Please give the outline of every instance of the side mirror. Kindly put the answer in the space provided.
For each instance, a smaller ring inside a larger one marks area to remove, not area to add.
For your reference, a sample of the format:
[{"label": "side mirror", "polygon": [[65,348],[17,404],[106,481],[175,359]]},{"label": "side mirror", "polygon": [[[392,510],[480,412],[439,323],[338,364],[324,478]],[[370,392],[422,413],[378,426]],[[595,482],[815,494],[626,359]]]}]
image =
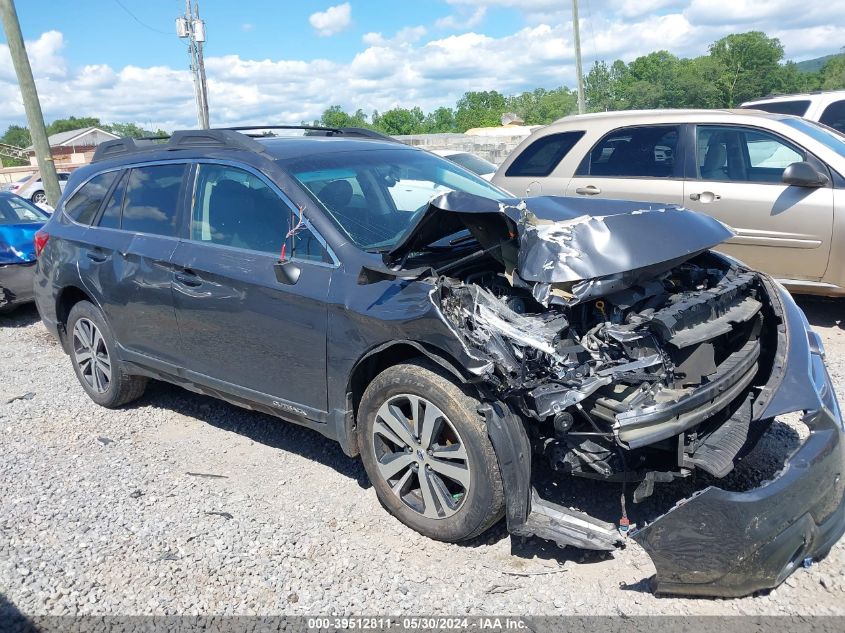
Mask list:
[{"label": "side mirror", "polygon": [[275,275],[278,282],[287,285],[295,285],[298,281],[301,274],[301,267],[292,260],[278,261],[274,266]]},{"label": "side mirror", "polygon": [[782,180],[785,184],[803,187],[810,187],[814,188],[826,186],[829,182],[828,176],[817,171],[810,163],[801,161],[793,163],[787,166],[782,175]]}]

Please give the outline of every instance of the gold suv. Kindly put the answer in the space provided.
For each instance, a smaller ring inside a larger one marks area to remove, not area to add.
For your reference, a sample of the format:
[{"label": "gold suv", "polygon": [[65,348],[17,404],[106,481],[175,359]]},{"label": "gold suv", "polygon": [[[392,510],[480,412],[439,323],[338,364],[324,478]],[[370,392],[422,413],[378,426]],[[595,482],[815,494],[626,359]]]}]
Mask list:
[{"label": "gold suv", "polygon": [[717,249],[773,276],[795,292],[845,297],[845,136],[826,126],[793,116],[749,110],[656,110],[601,113],[566,117],[531,134],[514,150],[494,175],[492,182],[518,195],[554,195],[646,201],[680,205],[713,216],[731,227],[737,234]]}]

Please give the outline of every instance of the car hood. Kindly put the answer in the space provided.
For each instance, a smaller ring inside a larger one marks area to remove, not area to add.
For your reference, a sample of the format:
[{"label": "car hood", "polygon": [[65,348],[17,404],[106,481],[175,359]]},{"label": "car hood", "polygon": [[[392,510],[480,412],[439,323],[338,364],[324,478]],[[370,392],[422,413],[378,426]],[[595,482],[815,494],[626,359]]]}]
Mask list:
[{"label": "car hood", "polygon": [[571,284],[646,269],[654,275],[660,264],[675,264],[715,246],[734,235],[731,229],[711,217],[673,205],[611,200],[601,200],[548,196],[494,200],[461,192],[451,192],[433,198],[420,218],[386,257],[388,265],[402,262],[411,253],[463,229],[468,229],[484,248],[524,282],[531,284]]},{"label": "car hood", "polygon": [[23,223],[25,224],[0,225],[0,265],[24,263],[35,261],[34,244],[33,240],[36,232],[43,227],[45,223]]}]

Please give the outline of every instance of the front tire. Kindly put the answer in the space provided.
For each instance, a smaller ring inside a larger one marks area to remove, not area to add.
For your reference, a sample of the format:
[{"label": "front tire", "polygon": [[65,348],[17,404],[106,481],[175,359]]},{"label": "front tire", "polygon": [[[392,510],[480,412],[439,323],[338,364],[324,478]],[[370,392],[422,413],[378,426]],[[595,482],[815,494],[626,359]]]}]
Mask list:
[{"label": "front tire", "polygon": [[99,405],[108,408],[117,408],[140,397],[144,392],[147,380],[143,377],[128,374],[124,365],[115,352],[114,336],[100,309],[88,301],[81,301],[73,306],[68,317],[67,328],[71,359],[79,382],[90,398]]},{"label": "front tire", "polygon": [[396,365],[382,372],[367,387],[359,406],[358,421],[362,461],[382,505],[401,522],[424,535],[439,540],[456,542],[479,536],[504,515],[504,494],[498,463],[482,417],[477,410],[479,400],[458,386],[438,368],[421,362]]}]

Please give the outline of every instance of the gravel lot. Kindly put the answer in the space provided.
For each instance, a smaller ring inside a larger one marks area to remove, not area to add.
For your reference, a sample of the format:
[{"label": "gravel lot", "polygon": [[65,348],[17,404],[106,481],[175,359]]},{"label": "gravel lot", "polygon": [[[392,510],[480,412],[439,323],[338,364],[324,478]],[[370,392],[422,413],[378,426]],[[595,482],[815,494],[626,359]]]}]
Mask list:
[{"label": "gravel lot", "polygon": [[[120,412],[98,408],[85,396],[65,355],[40,324],[34,307],[0,318],[0,595],[25,614],[519,614],[845,614],[845,542],[840,542],[823,562],[799,571],[769,595],[733,600],[661,598],[650,593],[648,578],[655,572],[646,554],[634,543],[611,556],[562,550],[538,540],[512,539],[501,525],[469,544],[453,545],[427,540],[401,525],[381,508],[359,462],[345,457],[337,446],[314,432],[163,384],[153,383],[141,400]],[[726,485],[742,487],[771,475],[799,442],[802,426],[790,419],[777,423]],[[840,400],[845,396],[845,301],[803,300],[802,305],[823,337]],[[618,509],[608,502],[595,508],[595,496],[618,499],[618,487],[578,483],[566,495],[586,509],[618,519]],[[644,507],[628,506],[633,520],[648,518],[666,509],[680,493],[662,492]]]}]

